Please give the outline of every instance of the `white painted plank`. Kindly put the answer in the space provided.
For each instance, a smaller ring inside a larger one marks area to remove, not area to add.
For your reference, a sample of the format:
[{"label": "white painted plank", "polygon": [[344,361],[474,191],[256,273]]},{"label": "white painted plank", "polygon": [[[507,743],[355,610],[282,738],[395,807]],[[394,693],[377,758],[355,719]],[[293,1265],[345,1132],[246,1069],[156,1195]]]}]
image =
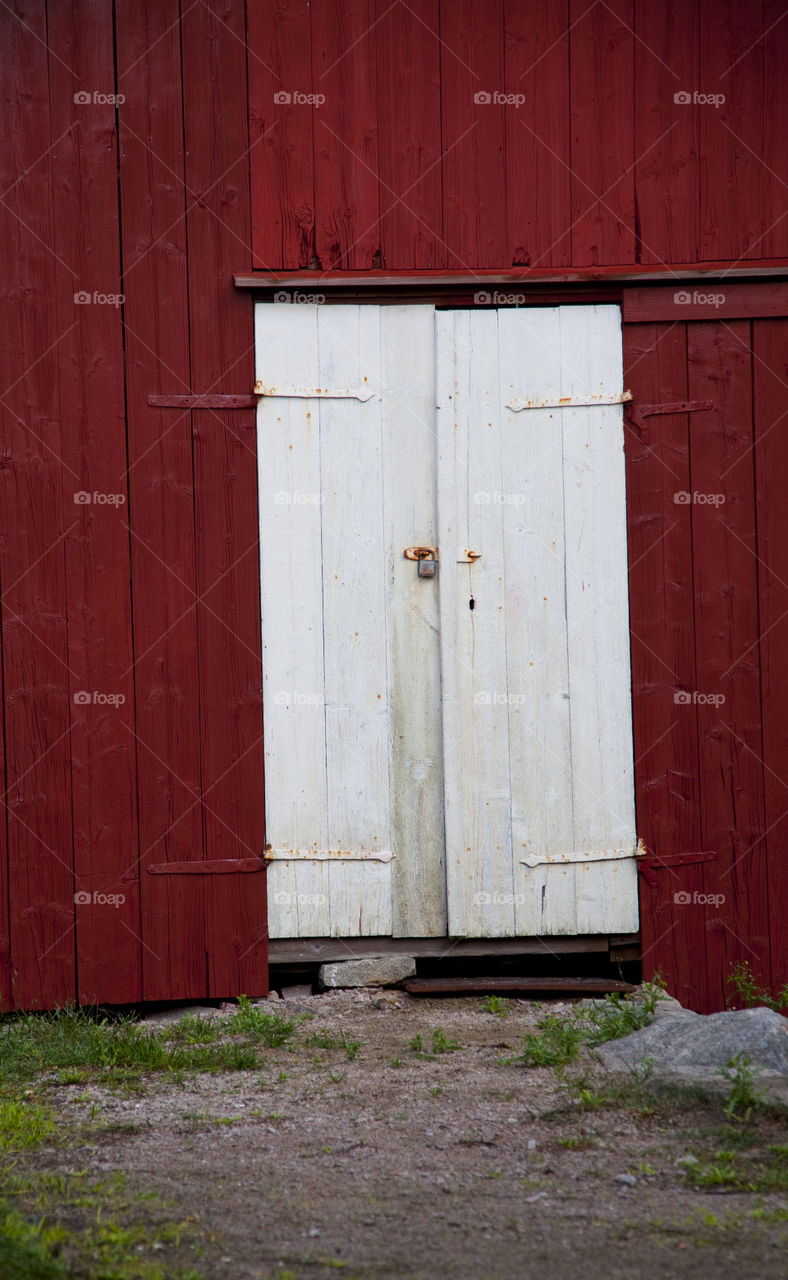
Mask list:
[{"label": "white painted plank", "polygon": [[[311,404],[296,400],[261,400],[258,411],[258,459],[260,520],[266,810],[267,840],[277,848],[325,846],[327,841],[322,613],[320,475],[318,421]],[[308,381],[317,378],[317,307],[259,305],[256,309],[257,377],[276,371],[276,376]],[[268,869],[270,937],[321,936],[329,932],[328,879],[324,865],[279,863]]]},{"label": "white painted plank", "polygon": [[447,926],[443,815],[438,578],[419,578],[417,562],[404,559],[405,547],[437,545],[436,491],[434,313],[432,306],[402,305],[381,308],[383,505],[386,564],[385,577],[391,746],[390,769],[393,844],[397,855],[392,866],[393,933],[397,936],[445,936]]},{"label": "white painted plank", "polygon": [[[508,680],[516,933],[525,935],[550,934],[573,926],[575,918],[575,876],[556,874],[550,866],[527,871],[521,863],[524,856],[572,849],[574,836],[565,586],[564,503],[560,415],[554,408],[532,409],[518,415],[507,407],[502,416],[502,447],[507,475],[501,504],[505,536],[505,601]],[[503,401],[517,401],[521,392],[533,400],[557,401],[561,393],[560,309],[559,308],[499,312],[501,391]]]},{"label": "white painted plank", "polygon": [[[635,845],[634,786],[631,715],[625,491],[622,408],[615,406],[562,410],[566,528],[566,579],[575,850]],[[623,377],[620,310],[615,306],[561,307],[562,395],[612,395],[621,390]],[[636,868],[633,863],[590,864],[577,871],[577,932],[628,931],[637,928]]]},{"label": "white painted plank", "polygon": [[[378,391],[369,402],[330,399],[312,403],[319,411],[322,508],[322,539],[328,837],[330,849],[388,849],[392,846],[389,795],[389,719],[385,613],[381,399]],[[324,387],[380,386],[380,307],[324,306],[318,309],[319,386]],[[382,935],[391,934],[391,866],[374,862],[327,862],[332,936]]]},{"label": "white painted plank", "polygon": [[[508,700],[504,603],[504,546],[501,507],[490,497],[501,490],[503,479],[500,420],[503,410],[499,384],[496,312],[456,312],[436,316],[438,412],[438,507],[441,554],[440,584],[444,733],[444,753],[449,930],[452,935],[505,936],[514,932],[514,904],[510,806]],[[456,562],[468,550],[482,552],[474,564]]]}]

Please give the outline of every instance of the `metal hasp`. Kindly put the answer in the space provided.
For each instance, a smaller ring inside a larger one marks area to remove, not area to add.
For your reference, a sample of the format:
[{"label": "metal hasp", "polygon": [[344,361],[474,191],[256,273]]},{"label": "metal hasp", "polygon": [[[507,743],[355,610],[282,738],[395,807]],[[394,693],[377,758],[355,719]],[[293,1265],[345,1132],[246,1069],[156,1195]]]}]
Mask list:
[{"label": "metal hasp", "polygon": [[424,546],[417,546],[404,549],[404,558],[418,562],[418,577],[433,578],[437,573],[438,549]]},{"label": "metal hasp", "polygon": [[628,415],[630,424],[636,431],[642,443],[647,445],[651,442],[645,418],[651,416],[713,410],[715,406],[713,401],[685,401],[665,404],[648,404],[633,406],[630,410]]}]

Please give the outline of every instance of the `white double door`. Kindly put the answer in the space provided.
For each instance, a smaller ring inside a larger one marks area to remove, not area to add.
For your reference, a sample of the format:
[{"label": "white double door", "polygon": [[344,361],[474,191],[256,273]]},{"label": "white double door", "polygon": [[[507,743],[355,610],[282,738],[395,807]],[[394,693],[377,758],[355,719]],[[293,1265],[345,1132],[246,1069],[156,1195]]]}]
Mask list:
[{"label": "white double door", "polygon": [[[266,808],[271,936],[504,936],[629,932],[638,928],[628,624],[620,312],[614,305],[511,310],[437,310],[430,306],[258,304],[256,312]],[[437,549],[437,571],[422,577],[413,548]]]}]

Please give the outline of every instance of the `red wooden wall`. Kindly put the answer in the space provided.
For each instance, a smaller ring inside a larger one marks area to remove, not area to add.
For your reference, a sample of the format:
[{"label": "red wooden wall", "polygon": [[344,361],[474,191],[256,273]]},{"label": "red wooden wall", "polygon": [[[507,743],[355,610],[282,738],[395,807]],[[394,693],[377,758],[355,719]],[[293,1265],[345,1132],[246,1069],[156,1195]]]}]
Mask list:
[{"label": "red wooden wall", "polygon": [[[263,848],[262,729],[254,412],[151,408],[149,395],[249,391],[253,377],[252,299],[232,288],[233,272],[310,270],[465,271],[471,283],[493,271],[601,267],[664,270],[680,264],[717,263],[719,271],[788,263],[788,140],[783,107],[788,22],[774,0],[200,0],[9,0],[0,13],[0,88],[5,116],[0,158],[0,641],[4,778],[0,827],[0,994],[2,1006],[249,993],[265,990],[265,874],[151,875],[149,866],[257,857]],[[639,829],[656,859],[713,851],[715,859],[660,868],[642,889],[645,966],[659,964],[677,993],[698,1008],[721,1007],[730,962],[746,959],[764,983],[783,981],[787,742],[783,721],[788,528],[780,489],[788,372],[784,318],[626,316],[627,379],[639,401],[713,400],[713,411],[654,418],[650,445],[628,433],[634,696]],[[675,892],[725,894],[721,907],[678,910]],[[675,505],[677,491],[724,493],[723,506]],[[674,691],[724,694],[725,703],[675,704]],[[724,96],[724,103],[675,101],[680,93]],[[474,101],[477,95],[519,95],[516,102]]]},{"label": "red wooden wall", "polygon": [[[785,128],[784,82],[788,53],[788,21],[778,0],[392,0],[248,0],[254,264],[257,268],[454,269],[684,263],[707,261],[752,263],[788,254],[785,184],[788,179],[788,133]],[[688,103],[673,100],[687,94],[705,99]],[[317,105],[301,98],[320,94]]]},{"label": "red wooden wall", "polygon": [[[5,114],[0,215],[3,327],[0,349],[0,573],[5,761],[0,948],[1,1005],[36,1007],[70,1000],[116,1002],[265,991],[265,874],[148,875],[148,865],[259,856],[263,848],[261,693],[254,412],[184,412],[148,407],[149,394],[250,389],[254,375],[249,306],[232,288],[232,269],[249,262],[250,217],[244,6],[198,3],[182,16],[178,0],[13,0],[2,14],[0,90]],[[95,299],[124,294],[123,307]]]},{"label": "red wooden wall", "polygon": [[[724,285],[730,318],[625,322],[625,380],[638,404],[708,403],[710,409],[648,417],[644,441],[634,428],[626,431],[634,729],[638,830],[649,850],[649,872],[641,877],[641,938],[645,973],[661,970],[670,990],[691,1008],[721,1009],[734,993],[729,981],[733,964],[747,963],[761,985],[776,992],[788,979],[788,863],[784,852],[788,830],[787,683],[784,658],[788,651],[788,522],[781,494],[786,463],[788,318],[748,319],[763,306],[758,286]],[[671,307],[642,301],[643,289],[635,307],[624,301],[624,316],[650,311],[664,315]],[[782,308],[788,314],[788,284]]]}]

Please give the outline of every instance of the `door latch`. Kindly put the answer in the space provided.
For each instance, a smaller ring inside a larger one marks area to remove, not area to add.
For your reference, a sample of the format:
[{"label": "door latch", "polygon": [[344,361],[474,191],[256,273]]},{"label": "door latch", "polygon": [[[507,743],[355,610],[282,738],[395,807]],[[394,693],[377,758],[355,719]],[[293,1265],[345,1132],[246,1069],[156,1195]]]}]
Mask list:
[{"label": "door latch", "polygon": [[418,562],[418,577],[435,577],[437,572],[438,548],[416,546],[405,549],[404,558]]}]

